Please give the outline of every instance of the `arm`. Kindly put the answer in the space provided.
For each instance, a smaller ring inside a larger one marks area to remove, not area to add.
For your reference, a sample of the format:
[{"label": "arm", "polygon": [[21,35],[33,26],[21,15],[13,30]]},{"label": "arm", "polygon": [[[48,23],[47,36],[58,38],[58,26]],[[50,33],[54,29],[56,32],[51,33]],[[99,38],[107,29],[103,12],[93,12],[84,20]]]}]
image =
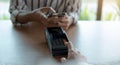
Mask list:
[{"label": "arm", "polygon": [[[28,11],[27,8],[26,4],[22,1],[24,0],[11,0],[10,3],[9,11],[11,16],[12,23],[15,24],[23,22],[21,23],[26,22],[28,21],[27,15],[32,13],[28,12],[30,13],[25,13]],[[19,20],[19,15],[20,17],[21,15],[20,19],[21,19],[23,20]],[[26,18],[24,19],[22,19],[22,17]],[[24,14],[25,15],[23,15],[23,14]]]},{"label": "arm", "polygon": [[59,26],[63,27],[64,29],[68,29],[71,25],[76,24],[79,18],[80,14],[81,0],[69,0],[66,5],[65,10],[63,12],[67,13],[67,16],[65,16],[61,18],[60,17],[61,22],[59,22]]},{"label": "arm", "polygon": [[[65,57],[61,57],[60,59],[62,63],[63,62],[69,61],[72,62],[69,60],[73,60],[80,63],[83,63],[83,65],[86,64],[84,65],[88,65],[87,60],[87,58],[83,55],[81,54],[79,50],[74,47],[72,42],[70,41],[68,42],[64,41],[64,43],[68,48],[68,54],[66,58]],[[80,65],[81,65],[82,64],[80,64]]]},{"label": "arm", "polygon": [[33,10],[34,11],[29,11],[27,6],[24,1],[25,0],[11,0],[9,10],[11,17],[11,19],[14,25],[16,25],[18,23],[22,24],[27,23],[31,21],[46,21],[46,17],[44,13],[49,11],[54,12],[55,12],[52,8],[48,7],[50,8],[46,7],[45,7]]}]

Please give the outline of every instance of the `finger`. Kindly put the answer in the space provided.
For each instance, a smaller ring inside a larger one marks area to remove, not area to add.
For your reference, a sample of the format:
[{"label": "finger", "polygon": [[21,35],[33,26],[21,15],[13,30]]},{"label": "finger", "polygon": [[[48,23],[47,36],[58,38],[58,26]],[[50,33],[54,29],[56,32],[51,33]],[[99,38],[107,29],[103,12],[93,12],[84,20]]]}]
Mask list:
[{"label": "finger", "polygon": [[61,18],[60,22],[66,24],[68,23],[68,20],[64,20],[66,19],[62,20]]},{"label": "finger", "polygon": [[63,57],[60,59],[62,63],[67,61],[68,60],[64,57]]},{"label": "finger", "polygon": [[69,25],[69,21],[66,19],[59,19],[60,22],[59,23],[60,26],[64,26],[68,27]]},{"label": "finger", "polygon": [[74,58],[74,56],[73,52],[68,52],[67,60],[68,59]]},{"label": "finger", "polygon": [[39,9],[41,10],[39,11],[45,12],[43,13],[47,12],[56,13],[56,11],[51,7],[43,7]]},{"label": "finger", "polygon": [[56,12],[51,6],[50,8],[50,12],[52,13],[56,13]]},{"label": "finger", "polygon": [[67,24],[66,23],[62,23],[61,21],[57,23],[59,24],[58,25],[62,26],[63,27],[67,26]]},{"label": "finger", "polygon": [[72,42],[65,42],[65,45],[68,47],[69,51],[73,51],[74,49]]},{"label": "finger", "polygon": [[67,16],[63,16],[59,18],[65,19],[69,19],[68,18]]},{"label": "finger", "polygon": [[74,51],[77,56],[79,54],[80,56],[80,51],[79,50],[75,48]]},{"label": "finger", "polygon": [[43,13],[40,18],[40,20],[43,25],[47,25],[47,19],[45,15]]},{"label": "finger", "polygon": [[41,22],[45,27],[47,24],[47,23],[46,19],[42,18],[41,17]]},{"label": "finger", "polygon": [[58,21],[58,26],[62,27],[65,31],[66,30],[70,27],[65,23],[59,23]]},{"label": "finger", "polygon": [[59,22],[58,18],[52,17],[51,17],[47,19],[48,21],[48,23],[58,24],[58,20]]},{"label": "finger", "polygon": [[48,7],[44,7],[40,8],[40,11],[44,13],[47,12],[49,12],[50,8]]},{"label": "finger", "polygon": [[59,23],[58,21],[58,25],[66,29],[68,28],[68,23],[64,23],[60,21]]}]

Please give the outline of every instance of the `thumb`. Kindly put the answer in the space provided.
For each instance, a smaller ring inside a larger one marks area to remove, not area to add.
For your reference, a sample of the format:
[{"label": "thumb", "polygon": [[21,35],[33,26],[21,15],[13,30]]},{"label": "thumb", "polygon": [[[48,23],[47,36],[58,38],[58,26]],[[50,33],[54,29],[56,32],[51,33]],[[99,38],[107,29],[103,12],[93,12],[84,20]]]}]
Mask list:
[{"label": "thumb", "polygon": [[74,49],[73,45],[71,41],[67,42],[65,42],[66,47],[67,46],[69,51]]}]

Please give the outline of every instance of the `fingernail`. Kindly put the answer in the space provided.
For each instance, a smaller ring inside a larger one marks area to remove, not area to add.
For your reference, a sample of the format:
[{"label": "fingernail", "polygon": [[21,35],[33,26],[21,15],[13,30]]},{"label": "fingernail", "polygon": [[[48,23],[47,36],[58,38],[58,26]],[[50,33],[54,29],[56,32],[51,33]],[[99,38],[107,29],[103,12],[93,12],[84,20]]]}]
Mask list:
[{"label": "fingernail", "polygon": [[66,62],[68,60],[64,57],[62,57],[61,60],[62,63]]}]

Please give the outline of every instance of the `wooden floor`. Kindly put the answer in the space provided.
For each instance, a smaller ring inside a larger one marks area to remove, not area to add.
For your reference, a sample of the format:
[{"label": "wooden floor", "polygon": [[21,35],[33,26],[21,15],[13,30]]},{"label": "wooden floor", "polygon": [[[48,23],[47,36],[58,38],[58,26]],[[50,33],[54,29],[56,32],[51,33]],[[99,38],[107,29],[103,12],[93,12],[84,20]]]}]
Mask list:
[{"label": "wooden floor", "polygon": [[[71,65],[87,65],[79,61],[80,62],[76,62],[73,60],[69,61],[65,63],[61,63],[53,57],[52,57],[50,52],[47,46],[46,39],[45,41],[44,31],[45,27],[43,27],[39,24],[38,23],[34,23],[27,25],[23,27],[13,27],[10,21],[0,21],[0,65]],[[120,46],[120,22],[102,22],[84,21],[80,21],[77,25],[70,28],[67,32],[69,38],[73,43],[73,44],[81,53],[83,55],[87,58],[87,62],[90,63],[96,64],[105,63],[115,62],[118,63],[120,62],[120,50],[119,52]],[[117,65],[116,63],[115,65]]]}]

